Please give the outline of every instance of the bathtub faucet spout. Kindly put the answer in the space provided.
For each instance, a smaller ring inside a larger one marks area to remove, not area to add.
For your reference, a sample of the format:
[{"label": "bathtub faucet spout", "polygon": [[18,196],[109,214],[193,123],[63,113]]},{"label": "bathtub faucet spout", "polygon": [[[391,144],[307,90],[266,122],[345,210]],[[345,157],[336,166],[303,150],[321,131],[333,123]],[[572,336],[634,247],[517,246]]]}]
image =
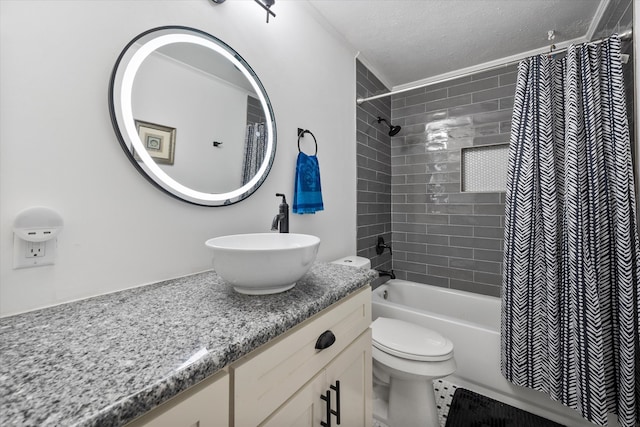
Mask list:
[{"label": "bathtub faucet spout", "polygon": [[375,270],[379,273],[379,277],[382,277],[387,276],[391,278],[389,279],[396,279],[396,277],[393,269],[386,271],[388,270],[383,270],[377,269]]}]

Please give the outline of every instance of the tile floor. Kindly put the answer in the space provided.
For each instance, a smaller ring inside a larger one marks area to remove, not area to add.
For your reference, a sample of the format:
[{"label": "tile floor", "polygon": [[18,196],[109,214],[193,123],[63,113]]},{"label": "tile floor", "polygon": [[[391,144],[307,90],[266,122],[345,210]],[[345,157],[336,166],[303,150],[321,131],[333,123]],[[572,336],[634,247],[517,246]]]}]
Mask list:
[{"label": "tile floor", "polygon": [[[440,427],[445,427],[450,406],[457,386],[445,380],[435,380],[433,383],[437,407],[440,423]],[[373,427],[400,427],[398,426],[388,426],[374,418],[373,423]]]}]

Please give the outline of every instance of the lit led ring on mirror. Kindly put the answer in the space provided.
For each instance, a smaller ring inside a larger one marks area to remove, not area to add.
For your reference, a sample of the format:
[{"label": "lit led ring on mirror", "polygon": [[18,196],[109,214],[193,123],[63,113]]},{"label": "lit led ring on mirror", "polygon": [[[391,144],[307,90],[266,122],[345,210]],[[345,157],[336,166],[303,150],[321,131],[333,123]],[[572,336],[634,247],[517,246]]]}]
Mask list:
[{"label": "lit led ring on mirror", "polygon": [[[273,122],[269,103],[265,96],[264,90],[246,64],[239,61],[235,54],[228,49],[216,43],[216,38],[200,31],[184,27],[161,27],[144,33],[133,41],[139,40],[142,36],[158,31],[175,29],[177,31],[193,31],[193,34],[179,33],[173,33],[162,35],[147,41],[130,57],[122,75],[119,92],[120,100],[120,120],[124,126],[124,131],[129,139],[135,151],[149,171],[147,175],[161,187],[177,197],[189,202],[209,206],[219,206],[236,202],[242,200],[244,195],[251,194],[266,177],[273,160],[275,148],[275,126]],[[147,57],[160,48],[174,43],[191,43],[208,48],[222,56],[233,64],[245,77],[250,83],[258,97],[265,114],[265,124],[267,131],[267,145],[263,162],[255,175],[244,185],[234,190],[224,193],[207,193],[195,190],[184,185],[174,179],[159,167],[147,151],[138,134],[133,114],[133,102],[132,97],[134,80],[138,71]],[[112,90],[116,92],[115,76],[121,64],[117,63],[112,78]],[[112,113],[118,117],[117,112]],[[114,123],[120,121],[116,119]]]}]

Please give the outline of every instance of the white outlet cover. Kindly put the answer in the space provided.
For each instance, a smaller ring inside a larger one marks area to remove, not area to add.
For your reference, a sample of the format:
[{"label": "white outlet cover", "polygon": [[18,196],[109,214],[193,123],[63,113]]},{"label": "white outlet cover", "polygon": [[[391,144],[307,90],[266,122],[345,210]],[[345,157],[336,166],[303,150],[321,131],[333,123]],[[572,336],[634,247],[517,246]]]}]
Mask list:
[{"label": "white outlet cover", "polygon": [[45,245],[44,256],[27,256],[28,246],[35,244],[22,239],[15,234],[14,233],[13,267],[15,269],[35,267],[54,264],[57,250],[57,238],[54,238],[45,242],[38,243]]}]

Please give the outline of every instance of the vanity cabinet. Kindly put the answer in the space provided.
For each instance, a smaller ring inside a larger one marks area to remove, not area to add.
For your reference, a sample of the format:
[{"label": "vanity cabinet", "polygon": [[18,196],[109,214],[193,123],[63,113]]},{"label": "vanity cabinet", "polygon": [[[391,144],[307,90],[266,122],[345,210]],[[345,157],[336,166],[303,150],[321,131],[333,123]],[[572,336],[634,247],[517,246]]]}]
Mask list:
[{"label": "vanity cabinet", "polygon": [[370,427],[372,422],[372,397],[371,318],[370,287],[365,287],[306,320],[285,333],[234,362],[222,371],[207,379],[131,423],[127,427],[181,427],[194,426],[277,427],[328,426]]},{"label": "vanity cabinet", "polygon": [[264,422],[260,427],[296,427],[343,426],[371,426],[371,334],[369,330],[364,333],[322,371],[289,399]]},{"label": "vanity cabinet", "polygon": [[[258,349],[232,365],[230,370],[234,380],[233,412],[234,425],[238,427],[265,425],[308,425],[296,420],[302,417],[314,426],[320,426],[319,417],[323,413],[322,421],[328,425],[326,418],[326,402],[320,398],[330,389],[331,401],[330,409],[337,410],[336,391],[329,388],[340,380],[341,418],[355,420],[347,424],[341,421],[340,425],[359,426],[371,425],[371,339],[369,326],[371,321],[370,288],[366,287],[326,309],[264,346]],[[319,339],[327,330],[336,337],[334,343],[323,349],[316,349]],[[331,425],[336,425],[336,417],[332,416]]]},{"label": "vanity cabinet", "polygon": [[217,427],[229,425],[229,375],[226,370],[222,370],[185,391],[146,414],[129,423],[125,427]]}]

